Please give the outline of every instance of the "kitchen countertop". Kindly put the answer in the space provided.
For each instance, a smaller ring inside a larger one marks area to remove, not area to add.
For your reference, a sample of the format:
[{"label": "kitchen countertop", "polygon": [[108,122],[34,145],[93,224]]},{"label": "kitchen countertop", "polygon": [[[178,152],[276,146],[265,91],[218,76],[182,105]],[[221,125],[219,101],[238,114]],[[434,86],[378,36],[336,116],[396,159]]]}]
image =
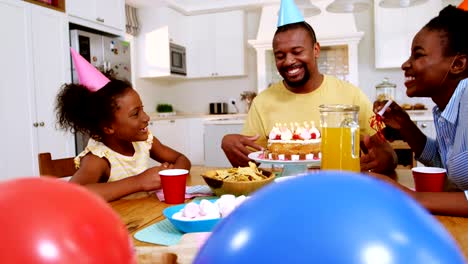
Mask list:
[{"label": "kitchen countertop", "polygon": [[[174,115],[170,116],[160,116],[155,112],[148,113],[152,121],[161,120],[183,119],[186,118],[201,118],[206,119],[207,123],[213,124],[219,121],[223,123],[233,123],[238,124],[243,122],[247,115],[246,113],[237,114],[231,113],[233,114],[217,114],[195,113],[178,113]],[[409,110],[408,112],[412,120],[416,122],[421,121],[428,121],[433,120],[432,110]]]},{"label": "kitchen countertop", "polygon": [[168,116],[162,116],[164,117],[159,116],[157,112],[152,112],[147,114],[151,117],[149,118],[154,121],[159,120],[184,119],[182,118],[203,118],[207,120],[220,119],[238,119],[236,120],[244,119],[247,115],[246,113],[236,114],[217,114],[195,113],[177,113],[176,115]]},{"label": "kitchen countertop", "polygon": [[407,111],[410,116],[411,120],[415,121],[413,122],[424,121],[429,121],[433,120],[432,110],[409,110]]}]

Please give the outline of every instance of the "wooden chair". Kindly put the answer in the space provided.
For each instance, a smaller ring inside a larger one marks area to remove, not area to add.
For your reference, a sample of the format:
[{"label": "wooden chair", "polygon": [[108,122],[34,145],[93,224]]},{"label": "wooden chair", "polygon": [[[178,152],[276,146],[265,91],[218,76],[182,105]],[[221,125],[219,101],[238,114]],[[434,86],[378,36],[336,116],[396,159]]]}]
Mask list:
[{"label": "wooden chair", "polygon": [[39,171],[41,176],[51,176],[59,178],[71,176],[76,172],[76,170],[74,162],[74,158],[69,158],[57,159],[53,160],[50,153],[39,153],[38,157],[39,165]]}]

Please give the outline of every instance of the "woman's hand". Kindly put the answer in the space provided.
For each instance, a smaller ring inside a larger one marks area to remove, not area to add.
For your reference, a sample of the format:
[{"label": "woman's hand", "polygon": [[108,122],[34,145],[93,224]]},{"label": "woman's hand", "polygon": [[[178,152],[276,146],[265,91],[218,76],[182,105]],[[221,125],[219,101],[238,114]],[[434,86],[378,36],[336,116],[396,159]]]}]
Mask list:
[{"label": "woman's hand", "polygon": [[[412,122],[407,112],[400,107],[397,103],[393,102],[391,104],[386,110],[383,115],[382,120],[385,124],[385,125],[393,128],[399,130],[403,127],[409,122]],[[387,101],[375,101],[373,105],[374,111],[376,113],[378,113],[383,107]]]}]

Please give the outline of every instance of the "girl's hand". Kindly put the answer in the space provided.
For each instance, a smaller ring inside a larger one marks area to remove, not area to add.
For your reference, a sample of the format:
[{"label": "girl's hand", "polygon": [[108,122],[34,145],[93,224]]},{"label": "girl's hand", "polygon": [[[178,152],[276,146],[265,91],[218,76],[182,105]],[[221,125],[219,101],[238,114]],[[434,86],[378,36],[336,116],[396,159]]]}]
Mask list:
[{"label": "girl's hand", "polygon": [[[393,128],[399,130],[403,127],[404,127],[407,122],[412,122],[407,112],[400,107],[397,103],[393,102],[392,103],[386,110],[383,115],[382,120],[385,124],[385,125]],[[377,113],[382,109],[386,102],[387,101],[375,101],[373,105],[374,111],[376,113]]]},{"label": "girl's hand", "polygon": [[138,179],[138,183],[140,184],[142,192],[143,191],[150,191],[161,188],[161,182],[159,174],[159,171],[166,169],[162,165],[160,166],[155,166],[146,170],[135,177],[139,178]]},{"label": "girl's hand", "polygon": [[164,162],[164,163],[160,165],[161,170],[170,169],[171,169],[175,168],[174,164],[168,163],[169,162]]}]

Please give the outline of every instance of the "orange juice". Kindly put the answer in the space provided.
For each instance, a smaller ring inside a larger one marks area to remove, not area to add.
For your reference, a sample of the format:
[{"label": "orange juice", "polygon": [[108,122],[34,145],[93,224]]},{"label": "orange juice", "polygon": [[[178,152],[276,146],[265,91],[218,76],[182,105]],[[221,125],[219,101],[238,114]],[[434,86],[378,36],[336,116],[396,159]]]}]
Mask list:
[{"label": "orange juice", "polygon": [[345,170],[349,171],[360,172],[359,145],[359,128],[354,128],[355,131],[353,136],[351,127],[322,127],[321,157],[321,169],[332,170]]}]

